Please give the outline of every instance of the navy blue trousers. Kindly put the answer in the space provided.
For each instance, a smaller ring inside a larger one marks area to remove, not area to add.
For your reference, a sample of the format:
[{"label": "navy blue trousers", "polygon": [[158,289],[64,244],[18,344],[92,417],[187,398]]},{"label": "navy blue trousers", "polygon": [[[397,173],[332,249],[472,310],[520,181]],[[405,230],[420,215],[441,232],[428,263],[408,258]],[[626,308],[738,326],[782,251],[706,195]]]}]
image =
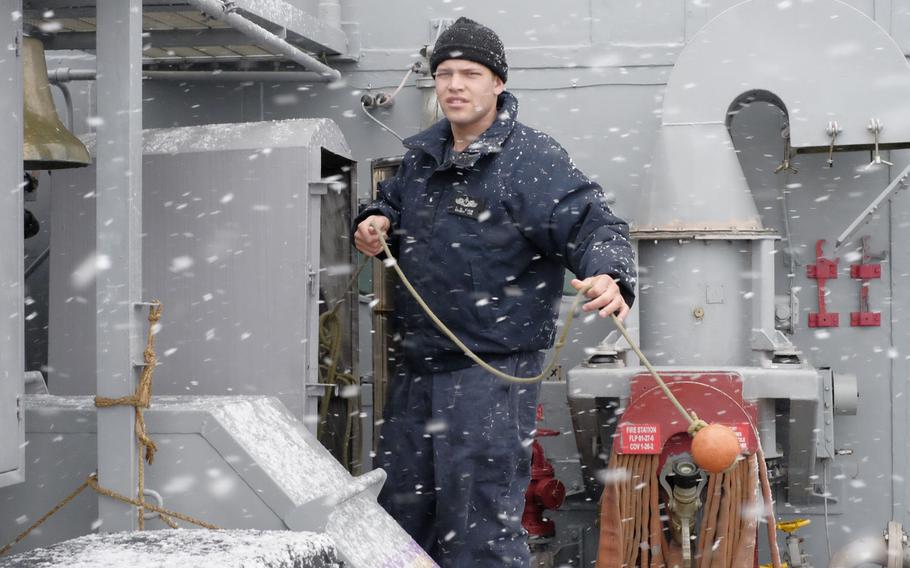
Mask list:
[{"label": "navy blue trousers", "polygon": [[[387,472],[388,478],[380,496],[380,503],[419,544],[444,568],[528,567],[530,562],[526,534],[521,525],[525,491],[530,479],[531,437],[535,424],[539,385],[510,383],[475,366],[450,372],[418,375],[401,366],[392,379],[386,403],[376,464]],[[531,352],[488,360],[495,367],[515,376],[534,376],[540,371],[544,353]]]}]

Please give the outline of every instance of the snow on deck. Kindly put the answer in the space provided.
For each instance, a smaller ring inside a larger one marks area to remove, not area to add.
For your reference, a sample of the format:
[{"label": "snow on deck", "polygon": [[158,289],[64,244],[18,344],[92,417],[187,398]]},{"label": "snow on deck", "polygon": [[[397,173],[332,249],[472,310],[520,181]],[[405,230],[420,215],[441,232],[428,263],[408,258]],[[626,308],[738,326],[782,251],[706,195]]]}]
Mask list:
[{"label": "snow on deck", "polygon": [[341,566],[330,538],[321,534],[287,531],[231,530],[209,531],[176,529],[141,532],[128,532],[87,535],[51,546],[0,559],[0,568],[150,568],[154,567],[243,568],[337,568]]}]

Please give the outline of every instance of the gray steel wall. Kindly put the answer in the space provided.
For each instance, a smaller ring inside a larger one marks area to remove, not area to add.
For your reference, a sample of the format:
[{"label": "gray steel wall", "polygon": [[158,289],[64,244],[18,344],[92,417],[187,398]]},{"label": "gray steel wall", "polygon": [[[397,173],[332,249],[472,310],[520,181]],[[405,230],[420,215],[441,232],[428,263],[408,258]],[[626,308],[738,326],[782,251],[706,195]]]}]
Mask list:
[{"label": "gray steel wall", "polygon": [[[0,40],[5,47],[0,58],[0,75],[3,85],[0,97],[0,114],[11,134],[0,139],[0,152],[9,157],[0,169],[0,241],[5,245],[0,248],[0,315],[0,369],[0,432],[4,433],[0,440],[0,487],[19,482],[24,474],[24,433],[19,416],[19,398],[23,391],[24,340],[23,245],[23,203],[21,187],[22,176],[21,165],[23,156],[22,125],[23,100],[21,91],[22,77],[19,47],[21,40],[21,18],[6,18],[0,24]],[[7,9],[14,10],[21,7],[19,2],[6,2]]]},{"label": "gray steel wall", "polygon": [[[860,397],[857,415],[835,418],[835,448],[854,451],[835,460],[827,470],[827,488],[840,502],[828,504],[831,524],[826,532],[823,507],[799,510],[778,502],[778,511],[784,518],[811,517],[814,524],[802,531],[810,536],[807,545],[818,565],[826,565],[828,543],[833,551],[864,531],[879,532],[890,518],[906,523],[906,409],[903,402],[906,389],[906,363],[908,335],[895,319],[901,306],[897,297],[902,288],[892,284],[899,271],[907,272],[908,251],[892,234],[909,213],[905,196],[902,205],[887,209],[860,232],[870,236],[871,251],[888,255],[882,263],[882,279],[870,282],[870,303],[873,310],[882,312],[882,328],[850,328],[850,312],[859,310],[859,281],[849,279],[849,265],[859,261],[840,252],[839,278],[826,282],[828,311],[840,312],[840,328],[810,329],[807,325],[808,312],[818,312],[816,281],[806,278],[806,266],[815,263],[815,240],[828,239],[824,255],[831,257],[835,238],[890,181],[888,168],[863,169],[870,160],[867,152],[837,154],[833,169],[824,169],[826,154],[800,155],[792,162],[799,174],[772,174],[784,151],[779,133],[783,122],[779,111],[760,104],[738,115],[734,123],[734,141],[743,151],[740,158],[765,223],[781,231],[776,264],[777,293],[785,293],[792,273],[800,304],[799,326],[792,339],[815,367],[828,367],[858,376]],[[784,208],[788,212],[794,256],[792,268],[786,253],[787,242],[783,219]],[[818,480],[819,489],[825,489],[825,479]]]},{"label": "gray steel wall", "polygon": [[[498,30],[507,46],[511,68],[508,86],[521,100],[520,120],[554,135],[569,151],[581,169],[602,183],[615,200],[617,213],[631,217],[652,154],[664,83],[679,52],[705,22],[736,2],[732,0],[567,0],[505,0],[497,2],[398,0],[393,3],[352,1],[362,35],[363,57],[357,64],[341,64],[347,85],[337,90],[321,85],[145,82],[144,127],[326,116],[340,124],[358,162],[360,194],[366,195],[370,188],[368,160],[402,153],[401,144],[360,114],[359,95],[370,88],[392,90],[422,45],[432,42],[432,19],[466,15]],[[842,256],[840,279],[830,282],[829,310],[841,312],[840,328],[817,331],[806,328],[806,313],[816,310],[815,281],[805,278],[805,265],[814,262],[814,240],[835,237],[890,179],[891,169],[858,170],[869,160],[866,152],[837,155],[834,170],[823,169],[823,155],[801,156],[794,161],[799,174],[772,174],[783,153],[780,116],[771,109],[756,107],[740,114],[733,126],[737,148],[766,225],[784,233],[784,208],[788,216],[795,264],[785,261],[784,242],[778,244],[777,293],[785,293],[791,277],[801,302],[800,326],[794,339],[815,366],[828,366],[859,376],[861,396],[858,416],[837,418],[837,447],[854,450],[854,455],[840,457],[828,473],[830,488],[844,490],[828,531],[820,518],[804,532],[815,563],[824,565],[828,539],[834,549],[863,530],[879,531],[890,518],[907,523],[908,490],[904,481],[909,467],[905,435],[908,423],[907,384],[910,337],[903,324],[910,305],[910,293],[901,284],[910,270],[910,251],[902,245],[910,239],[910,199],[904,191],[862,232],[871,236],[872,251],[887,251],[882,280],[871,283],[871,308],[882,311],[882,328],[849,328],[849,312],[858,309],[859,285],[844,272],[850,261]],[[873,18],[889,32],[905,52],[910,52],[910,5],[894,0],[854,0],[847,2]],[[411,80],[391,110],[379,112],[379,117],[404,136],[418,130],[421,97]],[[569,366],[580,360],[583,345],[596,343],[609,327],[597,322],[588,325],[564,361]],[[902,166],[909,156],[894,152],[891,160]]]}]

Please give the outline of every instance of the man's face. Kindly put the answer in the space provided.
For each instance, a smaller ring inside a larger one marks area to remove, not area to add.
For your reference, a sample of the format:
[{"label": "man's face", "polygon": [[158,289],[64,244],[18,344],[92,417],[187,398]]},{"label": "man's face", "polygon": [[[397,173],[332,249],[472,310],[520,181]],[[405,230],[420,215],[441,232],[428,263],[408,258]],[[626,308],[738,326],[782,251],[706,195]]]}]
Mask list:
[{"label": "man's face", "polygon": [[504,82],[484,65],[468,60],[451,59],[441,62],[436,70],[435,85],[438,101],[446,117],[452,124],[464,129],[470,129],[474,126],[488,127],[495,118],[497,98],[504,90]]}]

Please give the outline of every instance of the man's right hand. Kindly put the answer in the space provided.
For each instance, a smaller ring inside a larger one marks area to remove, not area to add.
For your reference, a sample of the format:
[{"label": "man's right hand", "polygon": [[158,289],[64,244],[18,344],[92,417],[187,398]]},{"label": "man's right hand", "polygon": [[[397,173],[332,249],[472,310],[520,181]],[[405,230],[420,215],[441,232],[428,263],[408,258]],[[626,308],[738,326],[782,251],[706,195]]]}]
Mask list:
[{"label": "man's right hand", "polygon": [[379,233],[386,234],[390,226],[390,220],[386,217],[382,215],[371,215],[362,221],[358,226],[354,236],[355,246],[359,251],[368,256],[375,256],[382,251],[382,246],[379,237]]}]

